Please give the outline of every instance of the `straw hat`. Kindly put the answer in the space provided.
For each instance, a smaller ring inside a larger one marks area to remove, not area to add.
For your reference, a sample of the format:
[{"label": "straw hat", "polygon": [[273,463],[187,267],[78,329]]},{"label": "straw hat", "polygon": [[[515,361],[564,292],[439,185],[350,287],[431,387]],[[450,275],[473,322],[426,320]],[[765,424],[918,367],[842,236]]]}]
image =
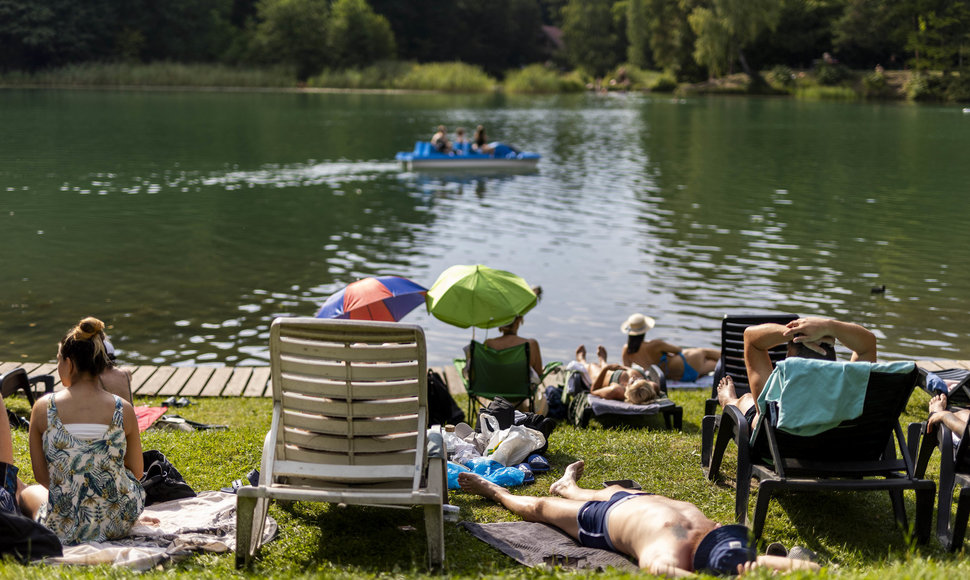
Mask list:
[{"label": "straw hat", "polygon": [[639,313],[635,313],[628,318],[621,326],[621,332],[622,332],[628,335],[643,335],[655,326],[655,320],[652,318]]}]

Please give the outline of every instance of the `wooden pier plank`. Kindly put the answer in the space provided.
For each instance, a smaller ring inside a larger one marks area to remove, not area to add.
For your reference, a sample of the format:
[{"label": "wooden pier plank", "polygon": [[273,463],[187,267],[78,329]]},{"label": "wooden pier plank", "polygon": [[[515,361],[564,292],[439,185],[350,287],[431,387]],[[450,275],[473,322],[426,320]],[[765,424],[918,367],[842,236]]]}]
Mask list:
[{"label": "wooden pier plank", "polygon": [[5,374],[22,366],[22,363],[6,362],[8,363],[0,363],[0,375]]},{"label": "wooden pier plank", "polygon": [[178,394],[181,396],[198,396],[202,391],[215,369],[215,367],[198,367]]},{"label": "wooden pier plank", "polygon": [[253,372],[253,367],[236,367],[222,392],[222,396],[241,396]]},{"label": "wooden pier plank", "polygon": [[261,397],[265,395],[268,390],[271,395],[271,389],[267,389],[267,384],[270,378],[271,371],[270,367],[254,367],[253,373],[242,394],[243,396],[252,397]]},{"label": "wooden pier plank", "polygon": [[156,396],[158,392],[171,376],[175,373],[176,367],[158,367],[151,377],[140,386],[136,394],[140,396]]},{"label": "wooden pier plank", "polygon": [[449,391],[452,395],[463,394],[466,392],[465,388],[456,368],[452,365],[447,365],[447,366],[435,369],[445,378]]},{"label": "wooden pier plank", "polygon": [[222,392],[233,373],[233,367],[221,367],[216,368],[205,387],[199,394],[199,396],[208,397],[215,397],[220,396]]},{"label": "wooden pier plank", "polygon": [[203,367],[176,367],[176,370],[168,381],[158,390],[157,395],[162,396],[179,395],[182,390],[193,374],[197,369]]},{"label": "wooden pier plank", "polygon": [[130,367],[129,369],[132,375],[131,382],[131,390],[134,395],[144,395],[142,388],[149,379],[156,371],[160,367],[154,366],[139,366],[137,367]]}]

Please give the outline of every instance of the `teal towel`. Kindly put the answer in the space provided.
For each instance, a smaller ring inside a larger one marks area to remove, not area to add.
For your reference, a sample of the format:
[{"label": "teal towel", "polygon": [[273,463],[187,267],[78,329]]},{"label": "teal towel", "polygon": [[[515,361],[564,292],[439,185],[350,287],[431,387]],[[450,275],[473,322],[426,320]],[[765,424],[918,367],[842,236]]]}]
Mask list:
[{"label": "teal towel", "polygon": [[770,376],[757,402],[760,413],[764,416],[769,401],[777,401],[779,408],[778,428],[792,434],[803,436],[812,436],[832,428],[845,420],[854,419],[862,414],[870,371],[900,373],[912,371],[914,362],[890,363],[844,362],[799,358],[791,358],[779,362]]}]

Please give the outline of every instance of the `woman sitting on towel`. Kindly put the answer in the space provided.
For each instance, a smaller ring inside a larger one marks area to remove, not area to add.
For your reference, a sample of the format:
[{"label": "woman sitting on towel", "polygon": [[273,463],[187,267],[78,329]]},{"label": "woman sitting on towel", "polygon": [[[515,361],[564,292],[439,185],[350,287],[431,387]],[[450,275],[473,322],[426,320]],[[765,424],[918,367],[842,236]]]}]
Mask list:
[{"label": "woman sitting on towel", "polygon": [[29,433],[31,462],[37,483],[22,491],[21,506],[24,513],[50,528],[65,545],[124,537],[138,520],[145,506],[145,493],[139,481],[143,471],[142,447],[135,413],[131,404],[106,390],[101,377],[110,362],[105,347],[104,323],[89,316],[73,327],[60,342],[57,356],[59,377],[65,389],[38,399],[32,410]]},{"label": "woman sitting on towel", "polygon": [[642,372],[636,369],[616,364],[607,363],[607,351],[601,344],[597,349],[598,363],[587,363],[585,345],[580,345],[576,351],[576,360],[585,367],[590,383],[590,394],[604,398],[622,401],[635,404],[646,404],[660,397],[660,389],[657,383],[647,380]]},{"label": "woman sitting on towel", "polygon": [[644,336],[655,324],[654,319],[638,313],[630,316],[621,327],[621,331],[628,335],[628,343],[623,347],[622,360],[624,365],[637,364],[644,368],[657,364],[663,371],[668,380],[694,382],[700,377],[713,372],[721,355],[720,350],[708,348],[684,348],[676,346],[659,339],[644,342]]}]

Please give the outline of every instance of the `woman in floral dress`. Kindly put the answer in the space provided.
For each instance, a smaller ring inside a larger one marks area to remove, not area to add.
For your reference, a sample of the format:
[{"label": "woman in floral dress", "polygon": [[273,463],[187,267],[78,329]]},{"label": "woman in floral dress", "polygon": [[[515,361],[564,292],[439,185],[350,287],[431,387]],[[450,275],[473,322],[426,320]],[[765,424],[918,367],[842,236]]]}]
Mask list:
[{"label": "woman in floral dress", "polygon": [[26,514],[52,529],[65,545],[124,537],[143,512],[146,494],[139,481],[143,471],[142,447],[134,409],[130,403],[106,391],[99,377],[109,363],[104,344],[104,323],[89,316],[76,325],[60,342],[58,352],[58,372],[65,389],[37,400],[32,410],[29,434],[31,460],[36,484],[22,491],[21,506]]}]

